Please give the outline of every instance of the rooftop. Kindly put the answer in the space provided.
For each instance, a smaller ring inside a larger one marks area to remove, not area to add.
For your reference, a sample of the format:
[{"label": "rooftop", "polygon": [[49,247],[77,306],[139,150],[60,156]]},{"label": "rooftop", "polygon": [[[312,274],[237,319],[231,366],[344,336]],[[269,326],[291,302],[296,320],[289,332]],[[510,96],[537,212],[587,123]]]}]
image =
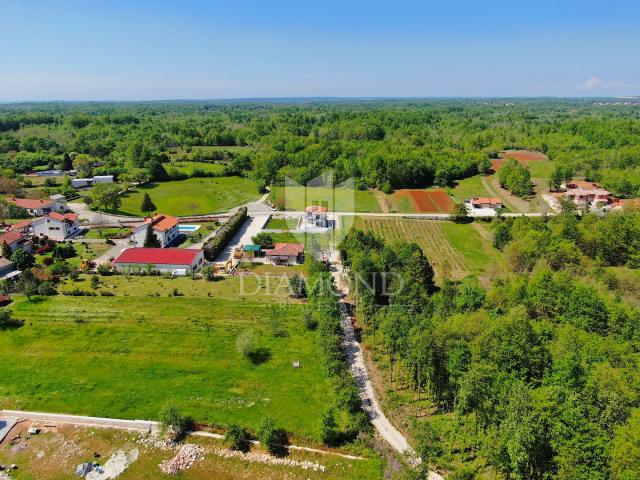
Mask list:
[{"label": "rooftop", "polygon": [[273,249],[266,250],[266,254],[272,256],[296,256],[304,252],[304,247],[302,244],[292,243],[276,243]]},{"label": "rooftop", "polygon": [[145,221],[139,226],[147,226],[150,222],[154,229],[160,231],[165,231],[170,229],[178,225],[178,219],[175,217],[161,214],[159,215],[154,215],[153,217],[145,219]]},{"label": "rooftop", "polygon": [[12,198],[6,198],[7,201],[16,205],[22,208],[29,209],[36,209],[51,206],[54,202],[54,200],[46,199],[48,200],[34,199]]},{"label": "rooftop", "polygon": [[191,265],[195,259],[202,251],[198,249],[172,248],[131,248],[123,251],[119,257],[113,261],[116,263],[163,264]]},{"label": "rooftop", "polygon": [[476,205],[481,204],[500,205],[504,202],[499,198],[481,197],[478,198],[473,198],[472,200],[472,204]]},{"label": "rooftop", "polygon": [[22,233],[18,231],[13,230],[0,234],[0,245],[1,245],[6,242],[9,245],[23,238],[23,234]]},{"label": "rooftop", "polygon": [[61,214],[57,212],[52,212],[48,214],[48,217],[59,221],[70,221],[72,222],[78,219],[78,215],[74,213],[71,213]]}]

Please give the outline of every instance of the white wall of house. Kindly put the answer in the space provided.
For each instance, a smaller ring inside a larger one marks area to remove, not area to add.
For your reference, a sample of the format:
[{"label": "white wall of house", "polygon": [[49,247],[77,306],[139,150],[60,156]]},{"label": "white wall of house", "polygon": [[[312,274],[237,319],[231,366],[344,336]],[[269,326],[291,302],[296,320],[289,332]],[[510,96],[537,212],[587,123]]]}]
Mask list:
[{"label": "white wall of house", "polygon": [[[198,271],[204,264],[204,258],[201,250],[191,264],[151,264],[153,269],[162,272],[166,272],[170,273],[175,270],[187,270],[188,273]],[[141,263],[117,263],[113,265],[117,271],[125,273],[132,273],[143,272],[147,269],[149,264]]]},{"label": "white wall of house", "polygon": [[[166,247],[172,243],[178,237],[179,233],[178,227],[177,225],[168,230],[160,231],[154,228],[154,231],[160,242],[162,248]],[[145,224],[138,227],[133,233],[132,238],[135,243],[137,247],[143,247],[146,236],[147,225]]]},{"label": "white wall of house", "polygon": [[77,222],[69,222],[56,220],[48,217],[43,217],[30,224],[34,235],[47,236],[52,239],[57,240],[63,240],[77,234],[80,230]]}]

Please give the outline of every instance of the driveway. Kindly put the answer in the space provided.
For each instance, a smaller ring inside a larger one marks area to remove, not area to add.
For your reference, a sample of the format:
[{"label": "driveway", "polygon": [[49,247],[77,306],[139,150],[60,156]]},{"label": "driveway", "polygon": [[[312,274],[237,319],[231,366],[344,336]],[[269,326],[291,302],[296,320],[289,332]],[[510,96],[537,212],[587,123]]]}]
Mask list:
[{"label": "driveway", "polygon": [[244,244],[252,244],[252,237],[259,233],[267,222],[269,218],[269,214],[258,215],[250,216],[244,223],[237,233],[233,236],[224,249],[216,259],[217,262],[226,262],[233,257],[233,252],[237,246],[238,247]]}]

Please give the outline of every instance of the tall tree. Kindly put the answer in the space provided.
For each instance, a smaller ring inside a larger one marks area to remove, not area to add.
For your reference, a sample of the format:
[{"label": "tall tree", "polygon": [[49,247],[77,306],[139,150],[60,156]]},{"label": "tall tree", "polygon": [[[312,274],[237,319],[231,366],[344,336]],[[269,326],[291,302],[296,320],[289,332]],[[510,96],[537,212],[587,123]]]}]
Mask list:
[{"label": "tall tree", "polygon": [[150,248],[161,248],[161,243],[156,234],[151,224],[148,224],[145,237],[143,244],[143,247]]},{"label": "tall tree", "polygon": [[156,210],[156,206],[151,199],[148,193],[145,193],[143,199],[141,206],[141,211],[147,214],[148,214],[155,211]]}]

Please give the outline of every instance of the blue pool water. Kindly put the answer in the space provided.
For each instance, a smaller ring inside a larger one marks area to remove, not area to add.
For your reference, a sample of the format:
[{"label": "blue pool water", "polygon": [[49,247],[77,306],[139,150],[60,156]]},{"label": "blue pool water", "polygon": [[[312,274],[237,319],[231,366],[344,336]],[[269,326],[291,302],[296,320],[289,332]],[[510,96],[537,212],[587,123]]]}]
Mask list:
[{"label": "blue pool water", "polygon": [[192,233],[198,230],[201,226],[199,225],[186,225],[178,224],[178,229],[180,233]]}]

